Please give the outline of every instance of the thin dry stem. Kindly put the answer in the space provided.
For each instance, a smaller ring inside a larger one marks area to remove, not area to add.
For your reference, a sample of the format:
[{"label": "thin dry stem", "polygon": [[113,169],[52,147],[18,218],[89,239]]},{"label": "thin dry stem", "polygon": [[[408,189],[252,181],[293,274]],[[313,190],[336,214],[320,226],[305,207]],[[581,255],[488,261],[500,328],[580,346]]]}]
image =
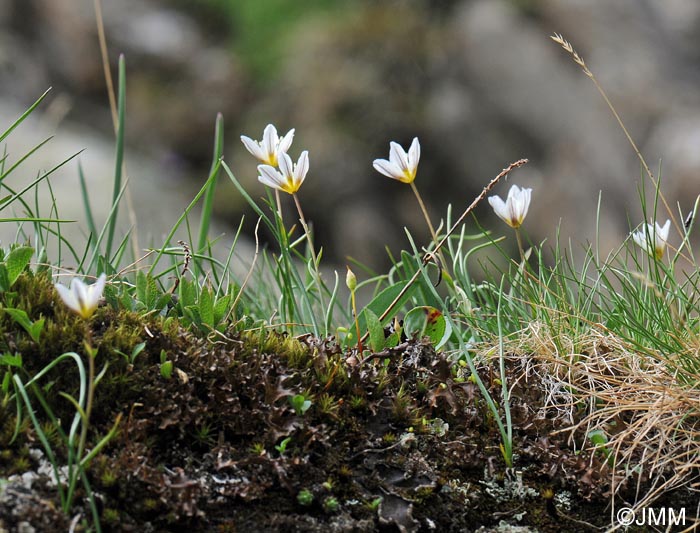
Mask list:
[{"label": "thin dry stem", "polygon": [[259,254],[259,227],[262,219],[259,217],[254,231],[255,243],[255,251],[251,265],[241,285],[227,316],[227,319],[234,313],[238,303],[243,294],[245,288],[254,270]]},{"label": "thin dry stem", "polygon": [[604,90],[590,69],[588,68],[583,59],[575,50],[571,44],[559,34],[555,34],[549,37],[561,46],[565,51],[571,55],[574,62],[581,67],[584,72],[593,82],[596,88],[610,110],[641,163],[647,175],[654,186],[659,192],[659,196],[674,226],[680,235],[684,235],[680,225],[665,197],[659,187],[658,181],[655,177],[638,147],[623,122],[620,116]]},{"label": "thin dry stem", "polygon": [[[115,135],[118,131],[118,114],[115,91],[109,63],[108,49],[105,35],[101,3],[101,0],[94,0],[94,4],[102,64],[104,72],[113,124]],[[137,228],[138,224],[128,179],[125,186],[125,195],[127,203],[127,211],[131,225],[135,229],[131,239],[133,256],[138,258],[141,248],[139,244]],[[122,172],[127,177],[126,165],[126,161],[122,161]]]},{"label": "thin dry stem", "polygon": [[[434,260],[434,256],[439,253],[442,247],[458,227],[460,227],[466,218],[476,207],[499,181],[508,175],[511,171],[528,163],[528,159],[521,159],[512,163],[504,169],[484,187],[482,191],[467,208],[453,225],[448,230],[445,235],[436,245],[434,250],[425,254],[422,260],[423,266]],[[404,287],[379,318],[380,322],[384,320],[393,309],[394,306],[401,300],[412,285],[422,273],[422,271],[419,267]],[[369,331],[362,336],[362,341],[365,341],[369,335]]]}]

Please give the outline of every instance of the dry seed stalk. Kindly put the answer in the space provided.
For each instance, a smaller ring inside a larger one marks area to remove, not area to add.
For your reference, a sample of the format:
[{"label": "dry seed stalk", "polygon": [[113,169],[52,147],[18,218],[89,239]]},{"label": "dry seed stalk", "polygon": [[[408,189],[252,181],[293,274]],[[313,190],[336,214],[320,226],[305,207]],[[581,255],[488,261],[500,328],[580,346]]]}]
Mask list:
[{"label": "dry seed stalk", "polygon": [[[484,187],[482,191],[448,230],[443,238],[436,245],[435,249],[425,254],[422,259],[422,264],[426,265],[430,262],[435,260],[436,256],[455,230],[463,223],[466,218],[483,199],[494,186],[503,178],[508,175],[511,171],[528,163],[528,159],[521,159],[512,163],[504,169]],[[422,270],[419,268],[404,287],[379,318],[380,322],[384,320],[421,274]],[[363,342],[368,338],[369,331],[361,339]]]},{"label": "dry seed stalk", "polygon": [[583,59],[575,50],[571,44],[559,34],[556,33],[549,37],[562,47],[566,52],[570,54],[574,62],[581,67],[583,71],[593,82],[596,88],[610,110],[641,163],[645,172],[654,186],[659,192],[659,196],[674,226],[680,235],[685,235],[681,228],[663,193],[660,189],[658,181],[655,177],[635,142],[628,131],[617,111],[594,75],[585,63]]}]

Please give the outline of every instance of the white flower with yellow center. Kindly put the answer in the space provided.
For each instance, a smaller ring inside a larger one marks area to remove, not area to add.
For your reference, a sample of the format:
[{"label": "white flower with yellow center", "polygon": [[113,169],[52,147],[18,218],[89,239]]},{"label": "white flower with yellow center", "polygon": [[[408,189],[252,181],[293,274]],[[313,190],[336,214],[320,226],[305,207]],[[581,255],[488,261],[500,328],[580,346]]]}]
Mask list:
[{"label": "white flower with yellow center", "polygon": [[532,188],[526,188],[520,189],[517,185],[512,185],[505,202],[498,196],[492,196],[487,199],[494,210],[495,214],[511,227],[516,229],[521,226],[527,214],[531,198]]},{"label": "white flower with yellow center", "polygon": [[303,151],[296,164],[293,165],[291,159],[287,153],[281,151],[278,158],[279,170],[269,165],[259,165],[258,168],[259,175],[258,180],[265,185],[288,193],[293,195],[298,191],[304,180],[309,169],[309,162],[308,151]]},{"label": "white flower with yellow center", "polygon": [[256,158],[263,163],[275,167],[278,165],[278,153],[288,151],[292,143],[295,130],[291,129],[285,136],[280,139],[274,125],[268,124],[264,130],[263,136],[263,140],[259,142],[245,136],[240,137],[247,150]]},{"label": "white flower with yellow center", "polygon": [[106,274],[102,273],[95,283],[89,286],[79,279],[73,278],[70,285],[70,289],[61,284],[55,284],[55,288],[65,305],[85,319],[90,318],[97,308],[98,304],[103,292],[106,281]]},{"label": "white flower with yellow center", "polygon": [[654,222],[654,225],[646,223],[641,230],[632,233],[632,237],[635,243],[654,256],[658,261],[663,258],[667,244],[671,221],[667,220],[664,226],[659,226],[658,222]]},{"label": "white flower with yellow center", "polygon": [[386,176],[404,183],[412,183],[416,177],[417,169],[420,157],[420,146],[418,138],[414,138],[410,147],[408,153],[396,142],[391,142],[389,160],[383,159],[378,159],[374,160],[373,165],[377,171]]}]

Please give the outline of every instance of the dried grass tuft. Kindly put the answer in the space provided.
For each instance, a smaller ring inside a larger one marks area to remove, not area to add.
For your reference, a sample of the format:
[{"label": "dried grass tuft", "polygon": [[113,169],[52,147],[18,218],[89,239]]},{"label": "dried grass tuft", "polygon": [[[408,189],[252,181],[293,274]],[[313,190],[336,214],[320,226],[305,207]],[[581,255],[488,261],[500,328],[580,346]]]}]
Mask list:
[{"label": "dried grass tuft", "polygon": [[[593,327],[584,335],[571,338],[540,323],[531,323],[510,349],[517,357],[524,370],[524,378],[546,391],[544,409],[566,418],[572,424],[562,432],[569,432],[572,443],[594,430],[603,430],[608,437],[607,449],[611,451],[612,471],[611,489],[614,497],[625,482],[636,480],[634,508],[650,507],[665,492],[683,487],[699,489],[700,483],[700,373],[690,374],[687,368],[681,368],[676,362],[660,356],[655,358],[637,353],[626,342],[602,327]],[[697,351],[697,346],[688,346],[688,352]],[[580,416],[581,406],[585,406],[585,414]],[[592,448],[592,444],[586,441],[585,446]],[[612,513],[616,509],[613,498]]]}]

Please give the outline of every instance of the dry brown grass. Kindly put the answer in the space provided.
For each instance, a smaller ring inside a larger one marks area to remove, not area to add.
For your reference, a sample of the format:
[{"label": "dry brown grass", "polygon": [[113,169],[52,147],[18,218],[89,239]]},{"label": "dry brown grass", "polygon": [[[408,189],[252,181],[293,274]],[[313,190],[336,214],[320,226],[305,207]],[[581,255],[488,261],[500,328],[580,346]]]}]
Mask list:
[{"label": "dry brown grass", "polygon": [[[636,483],[635,500],[624,504],[638,509],[650,506],[667,491],[687,487],[694,490],[700,488],[700,375],[690,375],[671,361],[660,356],[655,358],[635,352],[627,343],[602,327],[592,327],[585,335],[570,339],[540,323],[532,323],[510,348],[523,369],[523,379],[546,390],[543,409],[553,411],[570,422],[569,427],[559,432],[568,432],[573,445],[592,447],[591,441],[581,442],[581,436],[600,429],[610,438],[606,447],[611,453],[611,503],[611,513],[614,518],[616,494],[623,483]],[[688,346],[689,351],[698,351],[698,346]],[[690,518],[697,509],[687,509]]]}]

